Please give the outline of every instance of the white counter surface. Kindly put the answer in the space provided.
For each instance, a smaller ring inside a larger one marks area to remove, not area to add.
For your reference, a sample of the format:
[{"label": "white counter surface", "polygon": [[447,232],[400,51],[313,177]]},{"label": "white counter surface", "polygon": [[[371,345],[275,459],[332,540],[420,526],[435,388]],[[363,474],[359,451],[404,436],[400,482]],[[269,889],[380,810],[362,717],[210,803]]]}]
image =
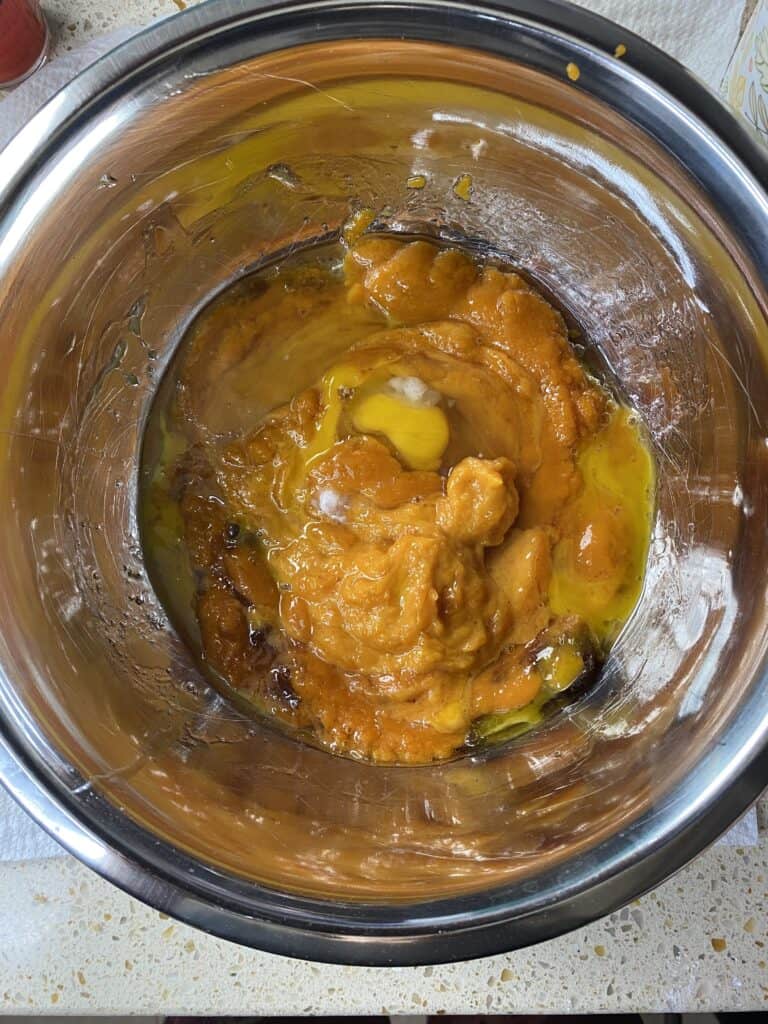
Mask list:
[{"label": "white counter surface", "polygon": [[[385,970],[315,965],[251,951],[197,932],[149,909],[116,889],[70,858],[0,864],[0,1008],[2,1012],[137,1014],[379,1014],[649,1011],[759,1010],[768,1006],[768,804],[760,812],[760,844],[753,848],[715,846],[665,885],[615,915],[559,939],[512,954],[452,966]],[[44,0],[54,28],[54,53],[62,53],[117,26],[142,24],[176,10],[174,0]],[[593,0],[589,5],[606,12],[611,0]]]}]

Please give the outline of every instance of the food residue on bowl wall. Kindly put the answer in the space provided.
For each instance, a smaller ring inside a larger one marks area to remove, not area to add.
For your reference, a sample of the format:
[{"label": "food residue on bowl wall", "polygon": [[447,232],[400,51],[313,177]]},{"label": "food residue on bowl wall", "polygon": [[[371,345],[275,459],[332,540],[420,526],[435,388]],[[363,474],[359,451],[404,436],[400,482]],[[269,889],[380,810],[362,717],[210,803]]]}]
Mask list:
[{"label": "food residue on bowl wall", "polygon": [[469,201],[472,193],[472,178],[470,174],[464,173],[459,176],[454,183],[453,187],[453,191],[456,197],[464,201]]}]

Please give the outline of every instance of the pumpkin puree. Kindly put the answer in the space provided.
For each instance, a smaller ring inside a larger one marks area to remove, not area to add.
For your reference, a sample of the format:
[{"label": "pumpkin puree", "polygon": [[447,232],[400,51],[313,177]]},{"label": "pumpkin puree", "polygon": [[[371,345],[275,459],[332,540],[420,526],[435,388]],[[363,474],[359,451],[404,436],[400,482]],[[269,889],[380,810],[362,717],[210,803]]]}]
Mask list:
[{"label": "pumpkin puree", "polygon": [[176,362],[174,395],[164,411],[163,442],[145,512],[145,533],[156,546],[182,542],[195,578],[191,599],[203,658],[219,677],[262,711],[308,733],[334,751],[379,761],[425,762],[448,757],[469,742],[539,716],[543,702],[578,678],[608,648],[639,596],[650,530],[652,479],[651,460],[632,417],[587,374],[572,350],[561,314],[518,275],[478,264],[458,250],[370,235],[349,247],[341,274],[317,263],[278,269],[254,287],[218,300],[201,316]]}]

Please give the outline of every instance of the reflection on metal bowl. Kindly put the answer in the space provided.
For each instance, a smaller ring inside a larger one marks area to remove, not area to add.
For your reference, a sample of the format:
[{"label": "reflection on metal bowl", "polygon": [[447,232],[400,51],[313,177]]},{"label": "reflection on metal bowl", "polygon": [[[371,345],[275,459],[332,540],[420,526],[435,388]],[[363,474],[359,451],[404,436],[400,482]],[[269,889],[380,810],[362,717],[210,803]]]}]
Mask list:
[{"label": "reflection on metal bowl", "polygon": [[[755,798],[768,778],[766,645],[768,435],[768,208],[765,161],[719,103],[672,61],[600,19],[558,3],[329,2],[245,4],[221,0],[155,26],[86,71],[35,117],[4,153],[0,214],[0,329],[5,372],[0,395],[0,695],[3,780],[29,810],[83,860],[138,896],[207,930],[274,951],[326,960],[388,964],[464,959],[541,940],[608,911],[655,884],[713,839]],[[331,756],[244,716],[208,686],[169,624],[145,572],[135,513],[141,431],[159,379],[183,330],[206,301],[234,278],[289,247],[329,235],[363,205],[373,207],[386,229],[469,239],[504,254],[565,306],[645,422],[659,466],[657,518],[645,592],[596,689],[540,729],[499,750],[428,768],[378,767]],[[629,46],[623,62],[612,57],[618,40]],[[405,188],[413,175],[425,177],[425,188]],[[581,70],[574,84],[564,70],[571,61]],[[472,193],[452,186],[469,173]]]}]

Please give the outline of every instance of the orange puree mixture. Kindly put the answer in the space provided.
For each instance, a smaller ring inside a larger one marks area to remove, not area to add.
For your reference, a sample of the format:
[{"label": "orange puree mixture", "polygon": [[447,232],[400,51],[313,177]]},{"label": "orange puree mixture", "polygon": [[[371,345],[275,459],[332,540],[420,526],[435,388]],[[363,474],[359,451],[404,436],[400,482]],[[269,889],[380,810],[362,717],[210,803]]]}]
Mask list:
[{"label": "orange puree mixture", "polygon": [[185,600],[193,609],[202,657],[215,674],[256,707],[340,753],[382,761],[417,763],[448,757],[467,744],[537,721],[546,702],[586,673],[610,644],[639,597],[651,522],[651,461],[632,418],[585,371],[570,346],[563,318],[520,276],[477,264],[460,251],[370,235],[348,249],[341,274],[317,261],[279,269],[217,301],[200,317],[175,364],[172,396],[165,407],[145,517],[145,537],[158,549],[182,541],[194,583]]}]

